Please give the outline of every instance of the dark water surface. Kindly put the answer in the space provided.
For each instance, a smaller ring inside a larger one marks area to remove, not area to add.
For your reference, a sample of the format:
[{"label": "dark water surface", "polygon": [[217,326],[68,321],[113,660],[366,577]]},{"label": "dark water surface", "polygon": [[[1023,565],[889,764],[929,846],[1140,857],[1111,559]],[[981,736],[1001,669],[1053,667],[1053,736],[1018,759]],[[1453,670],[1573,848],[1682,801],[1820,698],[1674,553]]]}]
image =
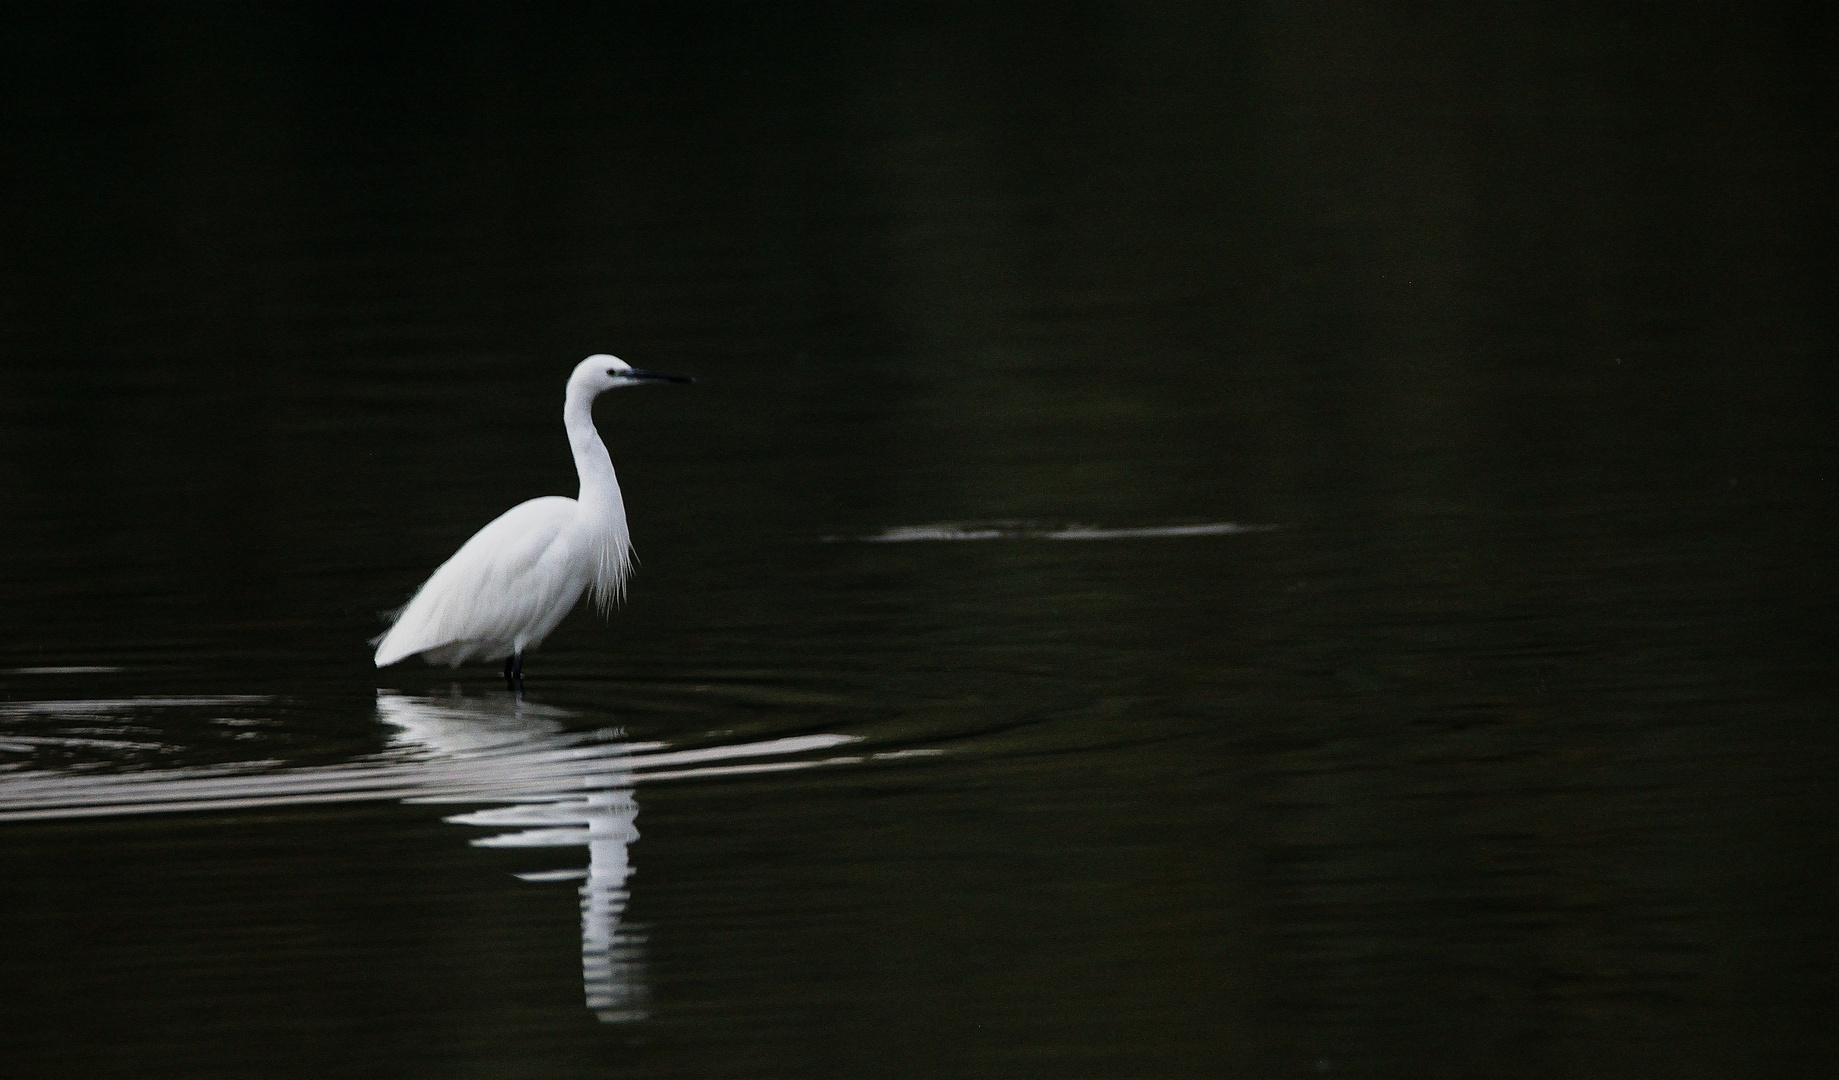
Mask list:
[{"label": "dark water surface", "polygon": [[[3,15],[0,325],[0,1074],[23,1077],[1821,1077],[1839,1067],[1835,750],[1831,21],[1814,6],[1179,6],[625,8],[17,6]],[[366,638],[459,541],[518,500],[574,490],[559,402],[571,365],[598,350],[700,382],[609,395],[597,412],[623,482],[641,566],[611,626],[579,611],[528,664],[528,699],[510,699],[490,669],[372,668]]]}]

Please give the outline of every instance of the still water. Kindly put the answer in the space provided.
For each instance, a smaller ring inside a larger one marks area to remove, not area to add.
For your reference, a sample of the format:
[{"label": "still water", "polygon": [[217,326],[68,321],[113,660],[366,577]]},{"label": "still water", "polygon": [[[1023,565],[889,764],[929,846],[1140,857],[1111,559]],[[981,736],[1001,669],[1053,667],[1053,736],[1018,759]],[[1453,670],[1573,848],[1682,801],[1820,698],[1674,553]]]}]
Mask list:
[{"label": "still water", "polygon": [[[5,211],[0,233],[0,1072],[23,1077],[1805,1077],[1838,1065],[1833,708],[1834,457],[1826,25],[1747,6],[1609,13],[1488,5],[1429,21],[1403,8],[1177,5],[1042,8],[500,9],[9,12],[4,30]],[[527,697],[508,696],[493,668],[371,667],[367,638],[471,531],[523,498],[574,491],[559,404],[571,365],[601,350],[699,383],[608,395],[596,413],[624,485],[640,567],[610,624],[578,611],[526,665]]]}]

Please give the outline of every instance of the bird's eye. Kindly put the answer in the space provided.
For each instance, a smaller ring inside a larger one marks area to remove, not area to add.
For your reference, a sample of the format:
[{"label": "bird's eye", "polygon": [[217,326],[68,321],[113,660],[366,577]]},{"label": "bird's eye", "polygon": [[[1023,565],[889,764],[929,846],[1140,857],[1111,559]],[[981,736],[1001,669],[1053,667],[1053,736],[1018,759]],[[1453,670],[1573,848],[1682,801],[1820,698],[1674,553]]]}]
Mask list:
[{"label": "bird's eye", "polygon": [[610,376],[618,376],[624,373],[619,369],[609,369],[606,373]]}]

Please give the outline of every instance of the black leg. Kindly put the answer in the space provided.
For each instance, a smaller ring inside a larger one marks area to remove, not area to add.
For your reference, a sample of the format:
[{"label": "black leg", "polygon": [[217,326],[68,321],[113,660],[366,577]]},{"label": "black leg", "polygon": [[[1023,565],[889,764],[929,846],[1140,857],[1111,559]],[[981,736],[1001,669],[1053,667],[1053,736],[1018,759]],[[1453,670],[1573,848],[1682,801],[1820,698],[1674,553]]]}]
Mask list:
[{"label": "black leg", "polygon": [[519,651],[514,653],[507,659],[504,670],[504,676],[507,684],[507,688],[521,693],[523,683],[522,674],[522,653]]}]

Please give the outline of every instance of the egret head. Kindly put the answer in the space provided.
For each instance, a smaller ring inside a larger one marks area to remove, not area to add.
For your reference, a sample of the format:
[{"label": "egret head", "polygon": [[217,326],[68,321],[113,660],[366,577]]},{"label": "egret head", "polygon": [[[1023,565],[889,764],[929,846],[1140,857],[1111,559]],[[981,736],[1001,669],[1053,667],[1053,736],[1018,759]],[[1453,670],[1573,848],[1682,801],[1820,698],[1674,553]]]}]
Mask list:
[{"label": "egret head", "polygon": [[635,369],[619,358],[606,354],[596,354],[586,358],[576,368],[570,378],[570,388],[578,387],[596,394],[614,388],[653,382],[692,383],[691,377]]}]

